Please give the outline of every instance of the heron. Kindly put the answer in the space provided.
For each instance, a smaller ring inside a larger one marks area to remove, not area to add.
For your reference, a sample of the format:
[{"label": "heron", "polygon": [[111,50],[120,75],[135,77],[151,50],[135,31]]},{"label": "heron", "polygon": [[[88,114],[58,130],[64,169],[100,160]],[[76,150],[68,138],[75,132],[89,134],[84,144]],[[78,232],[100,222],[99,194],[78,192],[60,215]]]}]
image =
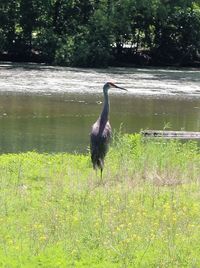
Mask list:
[{"label": "heron", "polygon": [[108,90],[111,88],[115,88],[127,91],[127,89],[118,86],[111,82],[108,82],[104,84],[103,89],[104,99],[104,103],[102,111],[99,117],[96,122],[92,125],[92,130],[90,136],[90,145],[91,159],[93,166],[93,167],[96,171],[99,168],[101,172],[101,180],[102,178],[102,174],[104,166],[104,159],[107,153],[109,148],[109,144],[111,136],[112,131],[111,126],[109,122],[109,113],[110,105],[109,101]]}]

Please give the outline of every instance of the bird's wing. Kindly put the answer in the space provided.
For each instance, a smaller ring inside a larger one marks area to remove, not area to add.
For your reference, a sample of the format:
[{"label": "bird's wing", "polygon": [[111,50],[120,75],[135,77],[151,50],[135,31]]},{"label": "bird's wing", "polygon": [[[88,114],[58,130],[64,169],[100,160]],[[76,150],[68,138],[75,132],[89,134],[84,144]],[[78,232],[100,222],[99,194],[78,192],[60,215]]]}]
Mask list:
[{"label": "bird's wing", "polygon": [[108,120],[105,126],[103,131],[102,136],[108,139],[110,139],[112,131],[111,128],[109,121]]},{"label": "bird's wing", "polygon": [[90,144],[91,158],[93,165],[94,168],[98,167],[102,169],[103,169],[104,161],[105,156],[108,150],[111,133],[111,127],[108,121],[106,123],[103,129],[100,130],[100,123],[97,119],[97,121],[92,127],[92,129],[90,137]]},{"label": "bird's wing", "polygon": [[93,125],[92,127],[91,134],[91,135],[95,137],[96,136],[101,137],[107,139],[109,139],[111,136],[112,131],[109,121],[107,121],[102,131],[100,133],[100,123],[98,119]]},{"label": "bird's wing", "polygon": [[99,156],[100,157],[104,157],[108,150],[108,147],[111,135],[111,127],[108,121],[102,133],[99,133],[99,127],[98,123],[95,123],[92,128],[92,131],[90,137],[90,142],[91,154],[95,154]]}]

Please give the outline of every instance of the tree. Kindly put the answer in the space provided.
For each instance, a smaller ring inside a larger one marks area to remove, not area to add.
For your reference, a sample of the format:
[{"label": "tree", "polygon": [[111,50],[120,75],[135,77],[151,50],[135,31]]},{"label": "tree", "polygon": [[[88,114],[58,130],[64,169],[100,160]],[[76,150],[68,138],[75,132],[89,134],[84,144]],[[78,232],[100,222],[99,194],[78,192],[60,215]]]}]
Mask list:
[{"label": "tree", "polygon": [[192,64],[196,61],[199,61],[200,37],[200,0],[88,0],[1,0],[0,7],[0,56],[8,55],[11,59],[18,60],[34,60],[43,61],[54,64],[58,64],[74,66],[105,66],[119,62],[140,63],[145,62],[138,60],[135,56],[151,56],[154,64]]},{"label": "tree", "polygon": [[185,61],[192,61],[195,59],[195,55],[194,51],[197,52],[200,45],[200,36],[199,32],[200,22],[200,10],[199,5],[194,6],[193,1],[180,1],[170,2],[164,7],[161,3],[158,7],[157,13],[157,17],[155,23],[154,55],[158,56],[156,61],[157,61],[163,64],[177,64],[182,63]]}]

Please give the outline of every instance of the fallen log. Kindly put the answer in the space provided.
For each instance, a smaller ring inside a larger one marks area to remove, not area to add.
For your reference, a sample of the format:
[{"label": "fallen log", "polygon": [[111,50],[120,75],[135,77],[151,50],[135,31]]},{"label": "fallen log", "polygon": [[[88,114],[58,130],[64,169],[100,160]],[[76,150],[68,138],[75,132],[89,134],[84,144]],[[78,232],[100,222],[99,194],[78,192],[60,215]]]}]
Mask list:
[{"label": "fallen log", "polygon": [[176,131],[158,130],[145,130],[141,131],[141,133],[144,137],[154,138],[155,137],[169,138],[168,139],[172,138],[183,139],[200,139],[200,132],[182,131]]}]

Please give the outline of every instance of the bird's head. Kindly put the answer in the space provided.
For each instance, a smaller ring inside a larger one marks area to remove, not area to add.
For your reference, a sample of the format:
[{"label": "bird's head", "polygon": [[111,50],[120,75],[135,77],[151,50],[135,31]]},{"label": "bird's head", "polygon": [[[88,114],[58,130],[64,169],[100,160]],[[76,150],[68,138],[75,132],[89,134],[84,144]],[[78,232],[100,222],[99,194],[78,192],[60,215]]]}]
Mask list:
[{"label": "bird's head", "polygon": [[112,88],[116,88],[127,91],[127,89],[120,87],[116,85],[112,82],[108,82],[104,84],[106,85],[103,86],[103,90],[104,92],[108,92],[108,89]]}]

